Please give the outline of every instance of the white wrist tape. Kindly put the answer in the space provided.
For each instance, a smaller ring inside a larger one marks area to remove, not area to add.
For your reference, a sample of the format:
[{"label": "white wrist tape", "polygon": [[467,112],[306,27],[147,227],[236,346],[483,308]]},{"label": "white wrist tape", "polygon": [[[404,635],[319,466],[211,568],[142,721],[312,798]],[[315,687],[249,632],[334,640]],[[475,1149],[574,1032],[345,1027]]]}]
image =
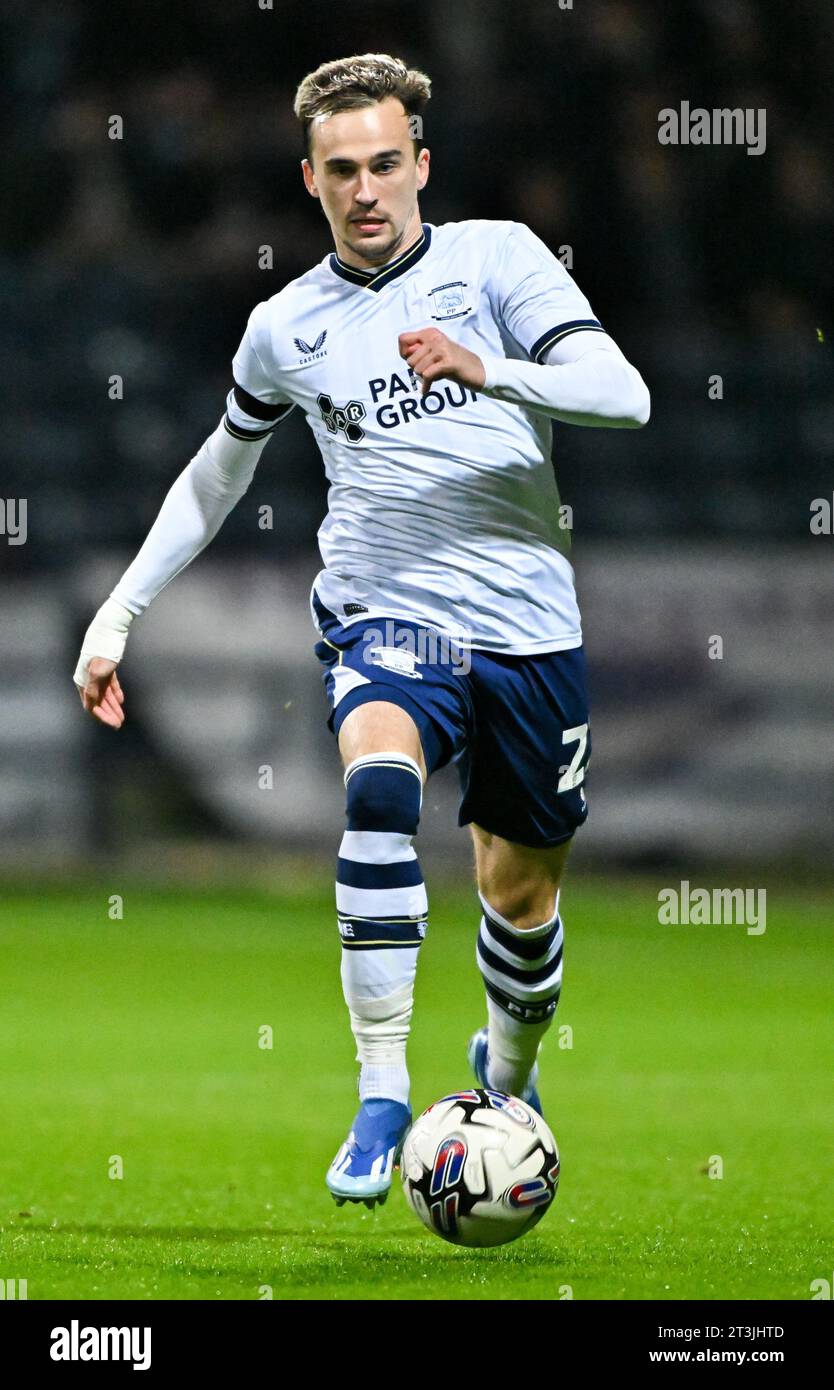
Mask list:
[{"label": "white wrist tape", "polygon": [[85,634],[77,667],[73,678],[76,685],[84,690],[89,680],[89,663],[95,657],[101,657],[117,662],[121,661],[125,648],[129,627],[134,615],[121,604],[111,597],[99,609]]}]

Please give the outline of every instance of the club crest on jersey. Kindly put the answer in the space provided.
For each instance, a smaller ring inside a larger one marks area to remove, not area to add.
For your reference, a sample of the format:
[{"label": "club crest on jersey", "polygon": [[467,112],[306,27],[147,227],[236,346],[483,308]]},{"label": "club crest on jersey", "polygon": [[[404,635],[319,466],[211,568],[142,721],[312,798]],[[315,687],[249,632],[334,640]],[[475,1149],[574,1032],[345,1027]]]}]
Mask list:
[{"label": "club crest on jersey", "polygon": [[294,344],[301,356],[300,361],[304,362],[317,360],[326,356],[326,350],[322,351],[327,335],[327,330],[323,330],[312,345],[308,344],[303,338],[293,337]]},{"label": "club crest on jersey", "polygon": [[450,282],[428,291],[428,295],[432,308],[431,316],[433,320],[450,320],[464,315],[470,312],[472,306],[467,302],[468,297],[465,293],[468,287],[467,282]]}]

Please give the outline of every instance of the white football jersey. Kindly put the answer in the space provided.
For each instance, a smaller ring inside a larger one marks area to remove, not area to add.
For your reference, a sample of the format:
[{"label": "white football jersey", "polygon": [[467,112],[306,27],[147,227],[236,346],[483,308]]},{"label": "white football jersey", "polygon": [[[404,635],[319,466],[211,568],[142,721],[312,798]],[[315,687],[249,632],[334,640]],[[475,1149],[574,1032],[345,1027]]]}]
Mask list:
[{"label": "white football jersey", "polygon": [[423,223],[423,236],[414,246],[377,271],[357,271],[333,254],[254,309],[232,365],[235,385],[228,398],[227,427],[242,438],[259,438],[295,405],[302,409],[319,446],[329,482],[328,513],[317,535],[324,564],[312,592],[345,625],[370,617],[404,618],[436,628],[458,642],[493,651],[520,655],[576,647],[582,640],[569,551],[569,530],[560,524],[559,497],[551,461],[551,419],[446,380],[437,382],[425,395],[398,352],[398,334],[431,324],[478,355],[540,361],[556,342],[573,331],[603,331],[590,306],[562,264],[530,230],[520,223],[473,220],[436,226]]}]

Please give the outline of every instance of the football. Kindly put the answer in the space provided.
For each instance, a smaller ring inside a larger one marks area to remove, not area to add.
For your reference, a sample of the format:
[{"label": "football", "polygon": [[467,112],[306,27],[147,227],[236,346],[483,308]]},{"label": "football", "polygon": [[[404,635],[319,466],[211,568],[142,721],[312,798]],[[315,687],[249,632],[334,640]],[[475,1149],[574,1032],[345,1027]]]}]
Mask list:
[{"label": "football", "polygon": [[525,1234],[543,1217],[557,1193],[560,1167],[557,1143],[547,1124],[530,1106],[515,1097],[491,1089],[472,1089],[448,1095],[428,1107],[415,1121],[406,1138],[399,1166],[407,1201],[429,1230],[452,1243],[473,1248],[506,1244]]}]

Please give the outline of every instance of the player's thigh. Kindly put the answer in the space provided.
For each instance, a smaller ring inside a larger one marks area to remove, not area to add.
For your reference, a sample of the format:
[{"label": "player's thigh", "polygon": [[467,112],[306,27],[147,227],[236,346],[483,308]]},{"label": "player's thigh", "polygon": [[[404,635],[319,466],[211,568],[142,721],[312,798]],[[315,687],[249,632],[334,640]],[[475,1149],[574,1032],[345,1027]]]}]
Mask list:
[{"label": "player's thigh", "polygon": [[546,922],[551,916],[569,851],[571,839],[552,847],[536,848],[518,844],[492,833],[473,823],[470,827],[474,849],[476,878],[479,891],[495,911],[521,929],[528,929]]},{"label": "player's thigh", "polygon": [[406,710],[390,701],[381,699],[367,701],[359,705],[348,713],[340,727],[338,739],[340,752],[345,766],[359,757],[378,752],[397,752],[405,754],[417,761],[424,783],[427,777],[427,770],[419,731],[414,720]]},{"label": "player's thigh", "polygon": [[[473,833],[479,877],[492,892],[513,899],[517,913],[527,915],[532,897],[538,910],[544,902],[548,920],[571,838],[586,819],[585,775],[591,749],[590,727],[581,648],[538,655],[498,659],[481,653],[473,663],[472,676],[478,719],[475,737],[458,764],[463,795],[459,809],[459,822],[480,828]],[[515,919],[511,910],[501,914]]]}]

